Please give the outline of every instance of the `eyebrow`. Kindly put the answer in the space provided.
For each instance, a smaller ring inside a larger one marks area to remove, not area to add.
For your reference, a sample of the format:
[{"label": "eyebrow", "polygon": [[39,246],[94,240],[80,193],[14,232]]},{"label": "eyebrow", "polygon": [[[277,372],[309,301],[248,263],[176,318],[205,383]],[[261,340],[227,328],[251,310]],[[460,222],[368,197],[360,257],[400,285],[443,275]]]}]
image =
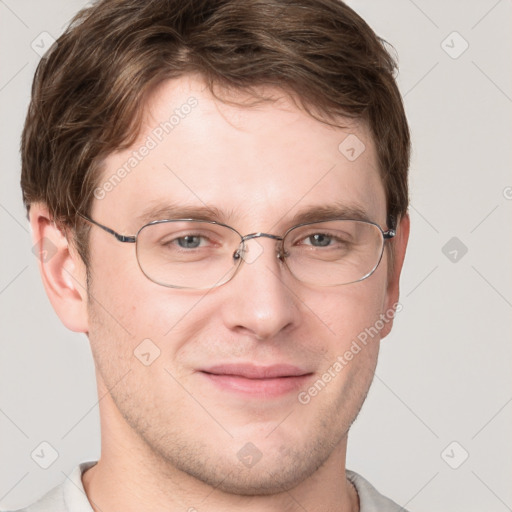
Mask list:
[{"label": "eyebrow", "polygon": [[[225,212],[211,205],[186,205],[174,203],[161,204],[151,205],[144,209],[140,215],[136,217],[136,221],[142,225],[158,220],[171,219],[184,219],[188,218],[207,221],[213,221],[228,224],[233,219],[234,211]],[[357,204],[348,204],[340,202],[326,205],[309,206],[300,210],[286,223],[290,226],[311,222],[322,221],[332,219],[349,219],[373,222],[364,208]],[[285,215],[275,224],[278,224],[287,216]]]},{"label": "eyebrow", "polygon": [[190,218],[200,220],[211,221],[215,221],[224,223],[230,216],[213,206],[201,205],[196,206],[173,203],[166,203],[149,206],[143,210],[141,214],[136,217],[136,221],[145,224],[157,220]]},{"label": "eyebrow", "polygon": [[347,219],[368,221],[372,222],[367,212],[362,206],[355,204],[333,203],[335,204],[321,205],[313,207],[309,207],[298,211],[291,220],[292,224],[295,225],[304,223],[334,219]]}]

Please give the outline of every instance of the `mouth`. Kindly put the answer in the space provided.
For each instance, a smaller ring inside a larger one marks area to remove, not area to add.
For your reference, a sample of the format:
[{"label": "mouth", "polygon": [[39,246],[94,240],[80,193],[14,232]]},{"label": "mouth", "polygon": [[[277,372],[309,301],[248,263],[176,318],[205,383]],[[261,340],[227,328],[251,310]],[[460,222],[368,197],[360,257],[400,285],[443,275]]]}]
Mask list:
[{"label": "mouth", "polygon": [[311,372],[292,365],[282,364],[267,366],[257,366],[250,364],[230,364],[228,365],[217,365],[198,371],[211,383],[224,391],[268,398],[280,396],[302,388],[311,376]]}]

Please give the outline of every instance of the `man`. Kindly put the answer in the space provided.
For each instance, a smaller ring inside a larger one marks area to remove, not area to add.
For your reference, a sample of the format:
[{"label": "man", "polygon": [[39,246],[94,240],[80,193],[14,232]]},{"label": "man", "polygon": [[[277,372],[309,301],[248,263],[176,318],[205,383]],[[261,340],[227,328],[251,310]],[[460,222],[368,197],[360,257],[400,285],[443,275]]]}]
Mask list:
[{"label": "man", "polygon": [[41,250],[40,268],[44,285],[55,311],[70,330],[87,333],[95,362],[101,417],[101,459],[80,464],[66,481],[25,510],[32,511],[238,511],[394,511],[402,508],[377,492],[363,477],[345,469],[348,430],[363,404],[374,374],[380,342],[390,331],[399,298],[399,279],[409,234],[407,174],[409,159],[409,130],[394,78],[395,65],[382,43],[359,16],[338,0],[184,2],[157,0],[105,0],[80,13],[38,66],[22,141],[22,186],[35,241]]}]

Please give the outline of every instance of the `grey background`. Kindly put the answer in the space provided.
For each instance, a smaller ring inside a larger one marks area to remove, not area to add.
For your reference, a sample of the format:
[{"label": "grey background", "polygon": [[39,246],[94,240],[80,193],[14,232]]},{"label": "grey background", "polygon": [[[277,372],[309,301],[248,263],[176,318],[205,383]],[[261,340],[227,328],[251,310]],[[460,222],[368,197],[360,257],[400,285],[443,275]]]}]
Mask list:
[{"label": "grey background", "polygon": [[[378,1],[353,0],[349,2],[398,52],[400,67],[399,85],[404,96],[413,137],[413,156],[411,170],[412,232],[401,285],[403,310],[397,317],[392,334],[384,340],[377,372],[369,397],[350,434],[348,466],[367,477],[379,490],[413,511],[512,511],[511,367],[512,249],[511,225],[512,195],[512,81],[510,64],[512,55],[511,0],[447,1],[406,0]],[[44,31],[57,38],[66,22],[84,3],[76,0],[56,1],[0,0],[0,49],[1,160],[0,215],[2,247],[0,285],[1,336],[0,359],[0,508],[15,508],[24,505],[64,479],[76,463],[100,457],[99,420],[93,365],[86,336],[70,333],[60,323],[44,293],[33,254],[19,187],[19,139],[29,98],[31,81],[39,56],[30,45],[44,46]],[[29,456],[45,440],[58,451],[59,458],[45,471]],[[466,451],[470,456],[456,469],[461,462]]]}]

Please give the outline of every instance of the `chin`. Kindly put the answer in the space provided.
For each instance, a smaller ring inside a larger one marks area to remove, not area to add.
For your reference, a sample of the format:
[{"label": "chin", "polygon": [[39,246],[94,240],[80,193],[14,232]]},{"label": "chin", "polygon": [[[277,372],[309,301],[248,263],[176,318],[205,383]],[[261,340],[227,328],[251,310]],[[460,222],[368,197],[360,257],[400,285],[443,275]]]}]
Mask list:
[{"label": "chin", "polygon": [[[322,466],[333,453],[333,445],[324,441],[316,440],[304,443],[303,449],[288,446],[268,447],[259,452],[261,458],[251,466],[245,465],[242,461],[244,452],[237,445],[235,457],[227,457],[220,454],[208,457],[196,455],[188,458],[182,456],[177,460],[168,461],[173,465],[193,478],[210,486],[221,492],[242,496],[269,496],[292,490],[311,476]],[[253,446],[247,449],[247,453],[254,453],[257,449]],[[228,446],[224,452],[232,451]]]}]

